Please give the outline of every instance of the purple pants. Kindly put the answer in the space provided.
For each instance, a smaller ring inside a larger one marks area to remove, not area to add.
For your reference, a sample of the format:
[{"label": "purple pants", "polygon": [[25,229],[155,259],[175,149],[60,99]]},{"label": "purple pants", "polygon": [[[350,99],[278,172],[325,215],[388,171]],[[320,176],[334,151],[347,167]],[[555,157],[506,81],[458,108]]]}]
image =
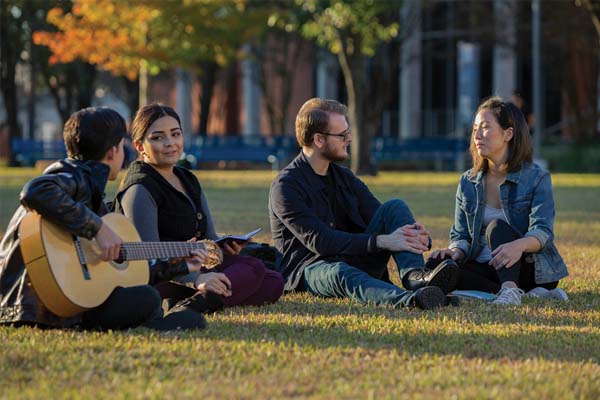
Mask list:
[{"label": "purple pants", "polygon": [[[222,298],[224,306],[229,307],[241,305],[252,305],[259,306],[276,302],[283,293],[284,282],[281,274],[265,267],[262,261],[252,256],[224,256],[224,260],[221,265],[211,270],[207,270],[203,272],[221,272],[230,280],[232,296]],[[162,297],[180,300],[194,295],[196,290],[187,286],[171,282],[165,282],[156,286]]]}]

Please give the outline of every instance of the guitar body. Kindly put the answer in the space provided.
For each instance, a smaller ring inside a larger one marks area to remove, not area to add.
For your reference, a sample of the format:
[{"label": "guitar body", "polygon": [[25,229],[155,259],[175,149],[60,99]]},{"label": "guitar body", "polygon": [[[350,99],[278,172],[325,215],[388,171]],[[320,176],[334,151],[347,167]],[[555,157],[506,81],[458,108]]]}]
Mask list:
[{"label": "guitar body", "polygon": [[[95,241],[82,238],[75,238],[69,233],[43,218],[38,214],[29,212],[23,219],[19,228],[21,243],[21,250],[28,274],[35,291],[45,306],[56,315],[63,317],[70,317],[102,304],[116,287],[127,287],[147,284],[149,280],[149,270],[147,261],[143,260],[116,262],[104,262],[99,257],[99,251]],[[133,224],[122,214],[111,213],[103,217],[103,221],[124,241],[139,242],[140,238]]]}]

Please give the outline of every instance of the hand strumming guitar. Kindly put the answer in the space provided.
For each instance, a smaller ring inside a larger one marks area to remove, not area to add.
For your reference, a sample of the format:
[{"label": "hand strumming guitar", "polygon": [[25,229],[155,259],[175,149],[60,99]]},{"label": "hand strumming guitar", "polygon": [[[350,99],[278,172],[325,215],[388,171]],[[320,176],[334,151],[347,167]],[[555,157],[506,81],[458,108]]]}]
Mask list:
[{"label": "hand strumming guitar", "polygon": [[103,223],[96,235],[95,238],[101,252],[100,258],[104,261],[110,261],[118,259],[122,240],[107,224]]}]

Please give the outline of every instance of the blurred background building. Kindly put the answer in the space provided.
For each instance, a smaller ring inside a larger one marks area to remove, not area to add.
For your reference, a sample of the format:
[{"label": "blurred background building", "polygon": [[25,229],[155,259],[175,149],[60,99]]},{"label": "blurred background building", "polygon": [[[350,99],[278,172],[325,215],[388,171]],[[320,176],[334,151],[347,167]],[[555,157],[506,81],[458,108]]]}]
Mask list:
[{"label": "blurred background building", "polygon": [[[179,109],[184,130],[189,137],[218,135],[223,136],[293,136],[294,117],[302,102],[313,96],[336,98],[348,104],[348,80],[340,54],[310,23],[323,21],[316,11],[292,2],[247,2],[245,9],[228,23],[234,37],[217,41],[220,49],[230,46],[230,52],[190,61],[194,49],[203,54],[207,41],[194,42],[192,36],[207,19],[185,20],[173,1],[170,10],[161,10],[162,22],[154,19],[151,9],[142,26],[154,26],[143,35],[146,50],[155,42],[171,40],[164,49],[143,51],[133,60],[148,58],[148,68],[134,68],[135,74],[111,66],[111,52],[117,58],[121,48],[115,47],[105,58],[94,56],[94,46],[89,44],[89,51],[64,51],[69,45],[51,46],[59,39],[37,38],[35,32],[63,33],[63,41],[73,27],[63,22],[66,16],[79,16],[99,11],[89,4],[77,15],[80,2],[3,1],[0,38],[2,47],[2,97],[0,101],[0,157],[8,157],[11,140],[18,137],[42,140],[60,139],[62,124],[74,110],[91,105],[106,105],[115,108],[129,120],[140,103],[159,101]],[[468,138],[475,108],[483,98],[497,94],[520,106],[541,145],[599,143],[599,30],[597,3],[591,0],[537,1],[504,0],[476,1],[427,1],[390,2],[373,16],[384,27],[392,27],[395,33],[373,44],[364,57],[364,83],[360,93],[364,111],[357,119],[372,121],[356,130],[369,132],[366,137],[407,138],[436,137]],[[234,2],[224,0],[220,7],[204,11],[235,17]],[[102,0],[95,7],[119,7],[118,2]],[[172,33],[183,23],[187,24],[179,37]],[[99,27],[87,27],[101,40]],[[252,29],[240,22],[245,18],[252,23]],[[373,2],[330,1],[344,4]],[[57,6],[62,14],[49,16]],[[157,25],[167,27],[158,33]]]}]

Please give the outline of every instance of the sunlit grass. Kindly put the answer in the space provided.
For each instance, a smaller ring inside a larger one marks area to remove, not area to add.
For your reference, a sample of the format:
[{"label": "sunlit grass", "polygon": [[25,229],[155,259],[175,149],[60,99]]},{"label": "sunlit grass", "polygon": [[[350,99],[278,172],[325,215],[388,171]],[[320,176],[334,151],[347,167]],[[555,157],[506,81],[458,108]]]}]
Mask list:
[{"label": "sunlit grass", "polygon": [[[480,398],[600,399],[600,179],[600,175],[553,175],[557,213],[555,228],[556,243],[569,268],[570,276],[560,284],[571,296],[568,304],[527,298],[522,307],[496,307],[473,300],[434,312],[366,306],[339,299],[322,299],[303,294],[287,295],[275,306],[236,308],[208,317],[210,326],[206,331],[157,334],[144,329],[104,333],[0,327],[0,398],[272,398],[402,398],[419,399],[442,398]],[[270,242],[267,212],[268,189],[274,174],[270,171],[196,171],[208,198],[219,232],[241,233],[259,226],[265,229],[257,239]],[[435,247],[446,246],[452,216],[458,173],[382,173],[374,178],[364,178],[380,199],[403,198],[432,234]],[[30,170],[0,169],[0,231],[4,228],[17,203],[16,198],[23,183],[37,172]],[[106,199],[110,199],[117,184],[111,185]]]}]

